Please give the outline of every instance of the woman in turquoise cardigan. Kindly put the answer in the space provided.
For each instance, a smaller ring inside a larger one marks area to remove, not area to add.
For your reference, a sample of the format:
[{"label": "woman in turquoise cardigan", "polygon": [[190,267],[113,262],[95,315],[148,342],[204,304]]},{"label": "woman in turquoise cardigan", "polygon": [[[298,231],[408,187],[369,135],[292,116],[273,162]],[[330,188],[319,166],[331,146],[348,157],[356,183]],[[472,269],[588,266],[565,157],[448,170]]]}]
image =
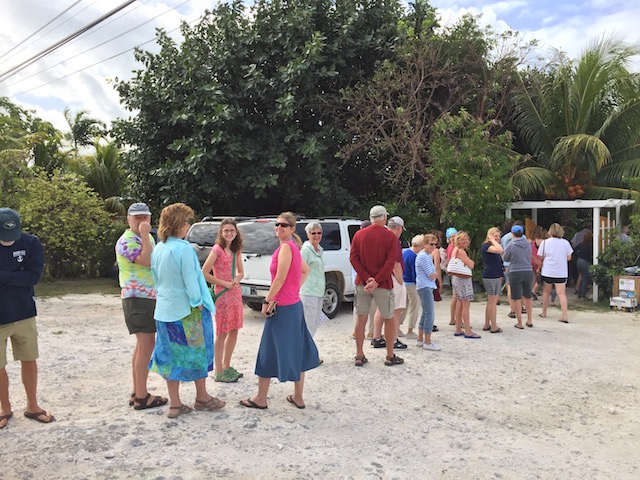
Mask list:
[{"label": "woman in turquoise cardigan", "polygon": [[[156,342],[150,364],[150,370],[159,374],[166,380],[170,399],[169,418],[175,418],[182,414],[190,413],[193,409],[213,411],[223,407],[226,403],[211,396],[206,390],[206,381],[209,371],[213,370],[213,330],[212,315],[216,311],[195,252],[189,243],[184,240],[194,217],[194,211],[182,202],[166,206],[161,213],[158,234],[161,241],[154,250],[151,257],[151,266],[157,290],[157,296],[154,317],[156,321]],[[196,388],[196,400],[193,408],[182,403],[179,392],[180,382],[194,381]]]}]

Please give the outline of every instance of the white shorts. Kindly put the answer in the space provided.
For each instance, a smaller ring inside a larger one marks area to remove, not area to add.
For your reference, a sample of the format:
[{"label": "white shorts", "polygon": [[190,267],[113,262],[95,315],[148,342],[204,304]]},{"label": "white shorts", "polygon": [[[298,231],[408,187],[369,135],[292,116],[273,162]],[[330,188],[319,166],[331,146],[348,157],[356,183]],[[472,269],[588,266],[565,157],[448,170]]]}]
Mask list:
[{"label": "white shorts", "polygon": [[406,309],[407,293],[405,283],[401,284],[399,283],[394,276],[392,276],[393,284],[393,290],[395,301],[395,310],[401,309]]}]

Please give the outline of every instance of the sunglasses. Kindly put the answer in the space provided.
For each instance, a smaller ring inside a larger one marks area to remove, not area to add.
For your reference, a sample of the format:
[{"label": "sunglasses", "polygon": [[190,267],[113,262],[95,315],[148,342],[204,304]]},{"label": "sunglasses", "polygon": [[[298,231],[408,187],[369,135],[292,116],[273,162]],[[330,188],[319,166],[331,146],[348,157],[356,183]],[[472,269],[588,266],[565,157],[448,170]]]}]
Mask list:
[{"label": "sunglasses", "polygon": [[322,235],[322,232],[311,232],[308,234],[313,235]]},{"label": "sunglasses", "polygon": [[277,222],[275,223],[275,227],[291,227],[291,225],[287,223]]},{"label": "sunglasses", "polygon": [[429,243],[430,246],[437,246],[437,243]]}]

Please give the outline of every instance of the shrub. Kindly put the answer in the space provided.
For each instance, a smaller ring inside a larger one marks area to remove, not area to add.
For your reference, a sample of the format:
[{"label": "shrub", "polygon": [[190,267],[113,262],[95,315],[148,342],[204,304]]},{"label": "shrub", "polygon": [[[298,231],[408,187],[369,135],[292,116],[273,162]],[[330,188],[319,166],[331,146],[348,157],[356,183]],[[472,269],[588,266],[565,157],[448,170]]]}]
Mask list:
[{"label": "shrub", "polygon": [[606,298],[611,295],[613,284],[613,277],[617,275],[625,275],[624,268],[636,265],[640,256],[640,247],[637,243],[631,242],[623,242],[619,240],[613,240],[609,245],[599,256],[599,264],[591,266],[589,270],[592,277],[600,289],[601,294]]}]

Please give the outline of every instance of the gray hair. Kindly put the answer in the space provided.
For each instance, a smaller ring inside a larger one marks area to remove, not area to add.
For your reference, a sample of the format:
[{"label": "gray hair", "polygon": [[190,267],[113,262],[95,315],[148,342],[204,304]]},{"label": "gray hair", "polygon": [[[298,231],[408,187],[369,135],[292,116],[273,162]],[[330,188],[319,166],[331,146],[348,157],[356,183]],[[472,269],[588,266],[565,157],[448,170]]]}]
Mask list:
[{"label": "gray hair", "polygon": [[314,221],[310,221],[305,227],[305,232],[306,232],[308,236],[312,230],[314,230],[318,229],[322,232],[322,226],[320,222]]}]

